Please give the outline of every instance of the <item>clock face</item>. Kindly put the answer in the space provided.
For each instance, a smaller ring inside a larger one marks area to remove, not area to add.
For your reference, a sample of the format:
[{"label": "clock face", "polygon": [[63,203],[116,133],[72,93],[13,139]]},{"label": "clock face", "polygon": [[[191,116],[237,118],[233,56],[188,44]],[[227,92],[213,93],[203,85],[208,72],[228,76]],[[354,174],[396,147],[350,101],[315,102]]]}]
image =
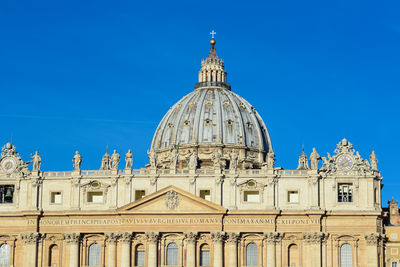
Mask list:
[{"label": "clock face", "polygon": [[346,171],[350,170],[353,166],[353,158],[348,155],[343,155],[341,156],[340,156],[337,162],[340,169]]},{"label": "clock face", "polygon": [[10,173],[14,171],[16,167],[16,163],[14,159],[12,158],[5,158],[1,163],[1,167],[6,173]]}]

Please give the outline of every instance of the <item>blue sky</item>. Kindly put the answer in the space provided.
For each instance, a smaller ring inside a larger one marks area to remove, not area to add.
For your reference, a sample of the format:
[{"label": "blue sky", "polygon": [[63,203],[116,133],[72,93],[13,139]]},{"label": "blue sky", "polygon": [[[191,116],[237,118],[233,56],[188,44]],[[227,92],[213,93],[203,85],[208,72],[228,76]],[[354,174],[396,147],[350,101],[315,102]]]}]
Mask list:
[{"label": "blue sky", "polygon": [[302,144],[309,155],[314,146],[322,156],[332,152],[344,136],[351,142],[364,158],[368,158],[370,149],[376,151],[384,180],[383,203],[392,198],[400,199],[400,184],[398,173],[400,145],[399,136],[399,121],[400,25],[398,1],[225,1],[32,1],[2,0],[0,4],[0,90],[1,94],[0,125],[0,143],[4,144],[12,138],[23,158],[28,161],[30,153],[38,149],[43,159],[42,170],[71,170],[74,151],[78,149],[83,157],[82,169],[98,169],[107,145],[123,154],[132,147],[135,168],[143,167],[147,161],[146,153],[158,123],[169,108],[183,96],[193,90],[201,60],[207,56],[209,49],[209,32],[215,28],[218,55],[224,59],[232,89],[255,106],[267,125],[277,157],[277,165],[290,169],[296,168]]}]

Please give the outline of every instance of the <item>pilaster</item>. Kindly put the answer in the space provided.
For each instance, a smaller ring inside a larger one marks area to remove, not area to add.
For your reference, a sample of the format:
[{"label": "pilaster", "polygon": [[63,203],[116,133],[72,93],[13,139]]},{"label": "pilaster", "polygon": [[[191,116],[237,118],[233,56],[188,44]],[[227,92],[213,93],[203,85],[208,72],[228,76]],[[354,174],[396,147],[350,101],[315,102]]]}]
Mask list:
[{"label": "pilaster", "polygon": [[239,233],[231,232],[229,233],[227,233],[227,237],[226,239],[228,250],[228,266],[233,267],[237,267],[238,265],[238,259],[237,246],[237,242],[239,238]]},{"label": "pilaster", "polygon": [[79,251],[80,237],[80,233],[68,233],[64,234],[64,239],[66,243],[69,248],[70,259],[69,261],[70,267],[79,267]]},{"label": "pilaster", "polygon": [[159,237],[159,233],[157,232],[147,232],[146,235],[148,245],[148,249],[147,266],[150,267],[157,267],[158,252],[157,245]]},{"label": "pilaster", "polygon": [[111,232],[109,233],[105,233],[105,236],[107,244],[107,251],[108,261],[107,267],[116,267],[116,245],[119,237],[119,233],[115,233]]},{"label": "pilaster", "polygon": [[223,250],[223,242],[225,238],[225,232],[212,232],[211,235],[211,237],[213,241],[213,267],[223,267],[223,257],[224,259]]},{"label": "pilaster", "polygon": [[23,242],[24,248],[24,261],[25,267],[36,267],[37,265],[37,245],[40,234],[36,232],[30,232],[28,233],[23,233],[21,234],[21,238]]}]

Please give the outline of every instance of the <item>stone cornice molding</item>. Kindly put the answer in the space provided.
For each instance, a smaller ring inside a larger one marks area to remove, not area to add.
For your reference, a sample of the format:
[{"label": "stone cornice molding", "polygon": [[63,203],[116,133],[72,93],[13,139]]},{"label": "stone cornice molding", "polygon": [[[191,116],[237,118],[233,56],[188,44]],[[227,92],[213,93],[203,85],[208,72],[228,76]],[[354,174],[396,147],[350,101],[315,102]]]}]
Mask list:
[{"label": "stone cornice molding", "polygon": [[226,236],[225,232],[212,232],[211,234],[211,238],[214,243],[221,242],[223,242],[225,238],[225,234]]},{"label": "stone cornice molding", "polygon": [[118,240],[120,236],[120,234],[119,233],[109,232],[110,233],[105,233],[106,242],[109,244],[116,244],[116,243]]},{"label": "stone cornice molding", "polygon": [[185,240],[187,244],[195,244],[198,236],[197,232],[185,232],[184,234]]},{"label": "stone cornice molding", "polygon": [[132,235],[133,236],[131,232],[124,232],[120,234],[120,241],[123,243],[128,243],[128,245],[131,241],[132,239]]},{"label": "stone cornice molding", "polygon": [[80,240],[80,233],[66,233],[64,234],[64,238],[65,240],[67,245],[74,245],[79,244]]},{"label": "stone cornice molding", "polygon": [[267,244],[274,244],[279,241],[281,237],[280,233],[274,232],[265,232],[264,235],[265,241],[266,239]]},{"label": "stone cornice molding", "polygon": [[157,232],[147,232],[146,235],[147,241],[150,243],[154,243],[156,244],[159,238],[159,233]]},{"label": "stone cornice molding", "polygon": [[320,244],[324,236],[324,233],[318,232],[305,232],[307,233],[303,233],[303,240],[304,240],[309,244]]},{"label": "stone cornice molding", "polygon": [[381,237],[382,236],[378,233],[373,232],[371,233],[365,233],[364,237],[368,246],[373,246],[377,245],[379,240]]},{"label": "stone cornice molding", "polygon": [[230,232],[226,234],[226,241],[227,243],[236,245],[238,240],[240,236],[240,234],[235,232]]},{"label": "stone cornice molding", "polygon": [[27,233],[21,233],[21,237],[24,245],[33,245],[37,243],[39,239],[40,235],[39,233],[35,232],[31,232]]}]

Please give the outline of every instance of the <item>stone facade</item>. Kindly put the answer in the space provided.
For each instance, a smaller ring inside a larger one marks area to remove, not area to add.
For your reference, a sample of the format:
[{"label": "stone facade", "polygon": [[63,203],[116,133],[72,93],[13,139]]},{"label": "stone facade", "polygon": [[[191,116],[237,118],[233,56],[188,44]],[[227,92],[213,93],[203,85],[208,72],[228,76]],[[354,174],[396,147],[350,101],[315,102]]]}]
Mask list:
[{"label": "stone facade", "polygon": [[375,153],[371,154],[370,160],[363,159],[350,142],[344,139],[338,143],[334,153],[321,157],[314,148],[309,164],[307,155],[303,152],[299,159],[299,169],[287,170],[274,166],[274,154],[268,132],[260,116],[250,104],[230,91],[223,62],[216,55],[214,38],[209,57],[203,62],[195,92],[185,97],[167,113],[157,129],[149,155],[149,163],[144,169],[132,170],[132,151],[126,154],[125,169],[118,168],[121,156],[115,152],[103,157],[100,170],[81,170],[82,158],[78,150],[72,158],[73,170],[61,172],[41,171],[40,166],[42,159],[37,152],[32,157],[32,168],[22,160],[13,144],[8,143],[3,147],[0,162],[0,263],[9,261],[2,266],[34,267],[39,266],[103,266],[112,267],[149,266],[190,266],[237,267],[241,266],[290,267],[384,266],[384,243],[381,202],[381,179]]}]

